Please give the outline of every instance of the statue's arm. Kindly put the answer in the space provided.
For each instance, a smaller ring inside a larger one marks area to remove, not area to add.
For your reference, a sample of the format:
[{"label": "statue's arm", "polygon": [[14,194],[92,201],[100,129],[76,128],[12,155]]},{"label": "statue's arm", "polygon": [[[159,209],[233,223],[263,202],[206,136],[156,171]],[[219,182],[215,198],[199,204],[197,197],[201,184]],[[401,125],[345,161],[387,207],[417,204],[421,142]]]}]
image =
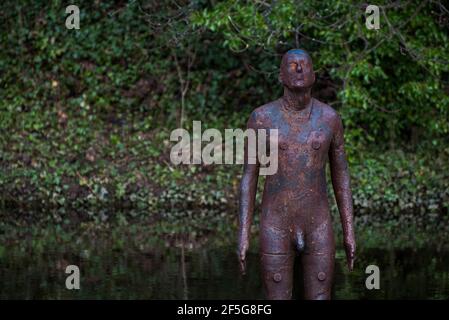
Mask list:
[{"label": "statue's arm", "polygon": [[336,115],[334,122],[334,132],[329,151],[329,159],[332,183],[341,220],[342,225],[345,249],[347,256],[349,269],[352,270],[355,257],[355,238],[353,224],[353,212],[352,193],[350,183],[350,178],[346,154],[344,147],[344,130],[340,116]]},{"label": "statue's arm", "polygon": [[250,231],[254,210],[256,194],[259,168],[257,164],[244,164],[244,171],[240,185],[240,196],[239,219],[239,223],[240,229],[239,236],[241,240],[249,241]]},{"label": "statue's arm", "polygon": [[[249,247],[250,235],[252,220],[254,211],[257,188],[257,185],[259,173],[259,167],[260,165],[257,158],[253,159],[252,163],[249,163],[248,158],[248,141],[245,141],[245,148],[244,167],[243,174],[240,185],[239,218],[239,240],[238,251],[239,259],[242,265],[243,273],[245,268],[244,264],[246,257],[246,253]],[[255,114],[253,113],[248,121],[247,128],[256,130]]]}]

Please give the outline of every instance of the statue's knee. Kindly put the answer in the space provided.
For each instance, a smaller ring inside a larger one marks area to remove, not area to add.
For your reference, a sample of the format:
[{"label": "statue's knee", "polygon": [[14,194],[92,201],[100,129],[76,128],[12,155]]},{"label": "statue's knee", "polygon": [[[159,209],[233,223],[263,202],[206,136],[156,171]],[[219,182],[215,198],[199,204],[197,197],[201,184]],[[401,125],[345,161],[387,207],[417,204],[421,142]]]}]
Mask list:
[{"label": "statue's knee", "polygon": [[276,283],[277,283],[281,282],[283,278],[281,273],[279,272],[275,272],[272,277],[273,281]]},{"label": "statue's knee", "polygon": [[322,272],[318,272],[317,274],[317,278],[319,281],[323,281],[326,280],[327,275],[325,274],[327,273],[320,271]]},{"label": "statue's knee", "polygon": [[308,300],[329,300],[330,298],[331,286],[330,279],[327,273],[323,271],[319,271],[314,273],[314,275],[309,279],[312,280],[308,284],[306,288],[305,297]]}]

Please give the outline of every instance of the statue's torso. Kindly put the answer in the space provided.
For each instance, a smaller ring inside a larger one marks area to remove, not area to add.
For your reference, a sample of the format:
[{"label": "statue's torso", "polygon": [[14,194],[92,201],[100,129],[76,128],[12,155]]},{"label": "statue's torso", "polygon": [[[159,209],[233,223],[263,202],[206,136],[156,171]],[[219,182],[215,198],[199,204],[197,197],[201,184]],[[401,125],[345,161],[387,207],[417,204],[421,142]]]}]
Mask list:
[{"label": "statue's torso", "polygon": [[309,108],[299,111],[294,111],[284,108],[280,99],[272,102],[258,109],[257,127],[267,129],[278,129],[278,169],[276,174],[266,176],[262,206],[262,219],[266,215],[286,215],[295,218],[300,218],[305,215],[328,215],[328,208],[325,169],[328,158],[328,152],[333,136],[332,122],[335,111],[328,106],[314,99]]}]

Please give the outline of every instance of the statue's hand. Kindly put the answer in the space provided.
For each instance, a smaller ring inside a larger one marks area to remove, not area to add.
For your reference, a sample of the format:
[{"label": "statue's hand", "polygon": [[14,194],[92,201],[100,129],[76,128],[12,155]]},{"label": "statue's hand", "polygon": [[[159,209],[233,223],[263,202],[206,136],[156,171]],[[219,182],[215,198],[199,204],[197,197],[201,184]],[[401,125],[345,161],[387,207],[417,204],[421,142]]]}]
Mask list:
[{"label": "statue's hand", "polygon": [[344,244],[345,249],[346,253],[347,260],[348,266],[349,271],[353,271],[354,263],[355,259],[355,255],[356,247],[354,236],[348,236],[350,237],[345,237]]},{"label": "statue's hand", "polygon": [[249,239],[248,239],[245,237],[239,239],[238,249],[237,252],[240,269],[240,271],[244,276],[246,273],[246,254],[249,248]]}]

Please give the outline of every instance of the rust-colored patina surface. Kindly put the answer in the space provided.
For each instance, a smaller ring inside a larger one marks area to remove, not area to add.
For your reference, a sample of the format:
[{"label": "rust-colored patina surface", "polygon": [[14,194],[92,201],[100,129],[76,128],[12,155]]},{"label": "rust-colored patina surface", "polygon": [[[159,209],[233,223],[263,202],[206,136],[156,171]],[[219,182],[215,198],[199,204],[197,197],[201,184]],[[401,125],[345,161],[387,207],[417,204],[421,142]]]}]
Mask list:
[{"label": "rust-colored patina surface", "polygon": [[[303,267],[304,289],[306,299],[330,299],[334,269],[335,245],[327,194],[325,170],[329,160],[333,188],[341,218],[348,268],[352,271],[355,257],[355,241],[353,227],[353,209],[348,168],[344,147],[343,128],[341,118],[333,108],[311,97],[311,88],[315,81],[311,57],[303,50],[295,49],[287,52],[282,59],[279,78],[284,87],[284,95],[279,99],[259,107],[253,111],[248,122],[248,128],[259,129],[278,129],[279,136],[278,151],[278,169],[276,174],[267,176],[264,188],[260,221],[260,259],[265,290],[267,299],[291,299],[293,283],[293,267],[295,254],[300,254]],[[240,188],[240,223],[238,255],[242,271],[245,272],[245,260],[248,247],[260,165],[246,162]]]}]

